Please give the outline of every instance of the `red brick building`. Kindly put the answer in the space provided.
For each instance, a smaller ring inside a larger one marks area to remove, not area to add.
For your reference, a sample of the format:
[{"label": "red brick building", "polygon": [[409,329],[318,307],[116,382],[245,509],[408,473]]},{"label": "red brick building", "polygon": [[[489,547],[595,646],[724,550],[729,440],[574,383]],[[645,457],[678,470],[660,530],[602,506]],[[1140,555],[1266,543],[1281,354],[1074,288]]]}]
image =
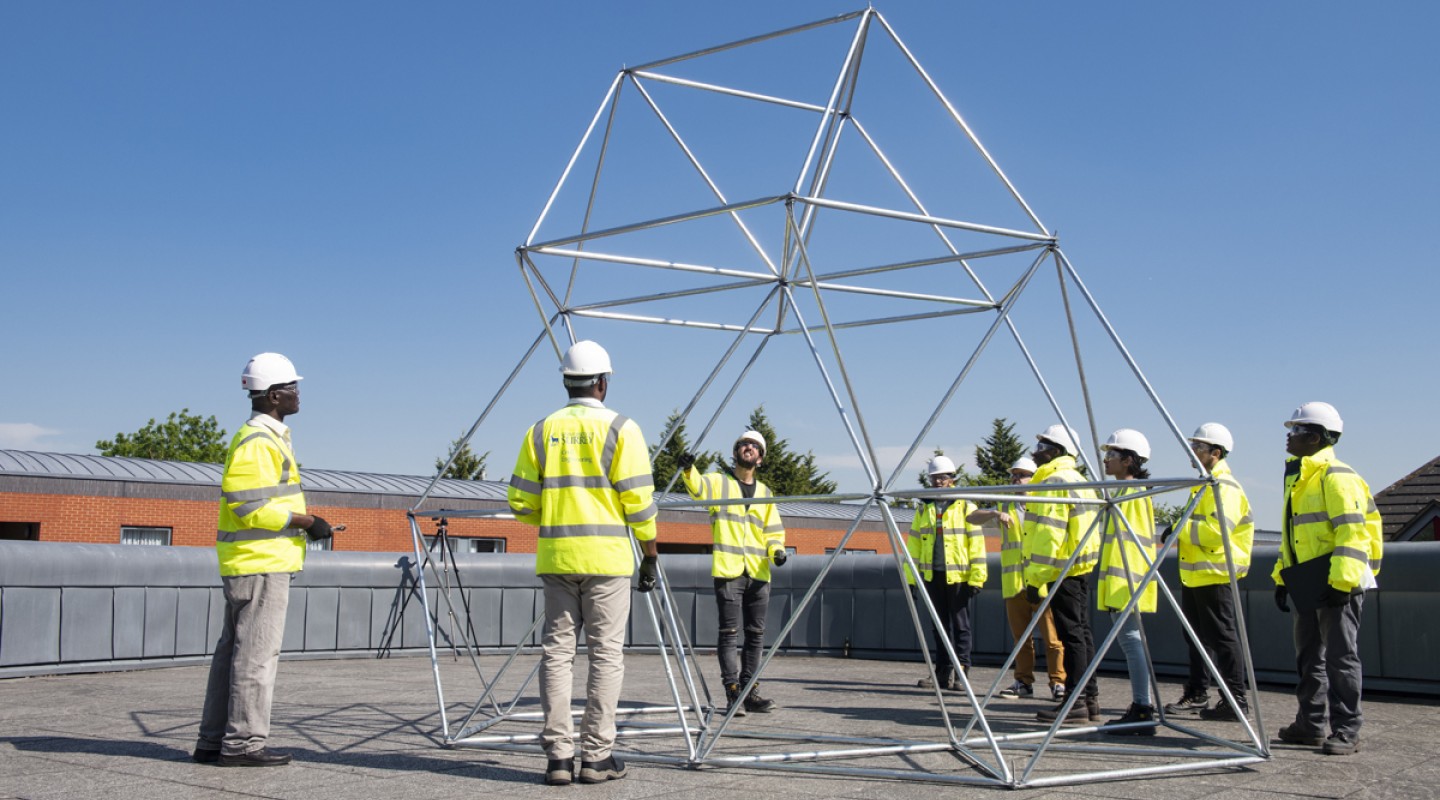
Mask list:
[{"label": "red brick building", "polygon": [[[221,465],[98,456],[0,450],[0,539],[70,542],[214,546]],[[412,534],[407,512],[432,481],[426,477],[306,469],[303,474],[309,510],[348,528],[333,539],[336,550],[396,552],[412,550]],[[787,546],[800,554],[821,555],[834,549],[855,518],[856,506],[827,503],[782,503],[781,510],[787,529]],[[503,519],[449,518],[448,532],[458,547],[473,552],[534,553],[536,528]],[[426,510],[506,510],[504,482],[441,480],[417,516],[423,534],[433,534],[438,523]],[[661,552],[708,552],[711,540],[707,514],[694,510],[671,509],[662,511],[659,518]],[[847,551],[889,553],[891,548],[878,511],[871,509],[846,547]],[[912,517],[909,509],[892,509],[903,532]]]}]

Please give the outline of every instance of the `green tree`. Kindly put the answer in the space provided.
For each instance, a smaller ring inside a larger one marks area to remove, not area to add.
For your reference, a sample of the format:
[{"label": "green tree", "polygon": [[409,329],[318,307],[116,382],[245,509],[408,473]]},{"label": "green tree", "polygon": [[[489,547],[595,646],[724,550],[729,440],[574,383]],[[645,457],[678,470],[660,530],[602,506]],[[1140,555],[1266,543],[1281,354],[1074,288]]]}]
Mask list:
[{"label": "green tree", "polygon": [[[449,452],[456,454],[454,460],[440,477],[447,478],[478,481],[486,479],[486,461],[489,451],[477,456],[470,447],[468,441],[461,444],[463,436],[452,441]],[[447,458],[436,458],[435,465],[437,471],[444,467]],[[460,450],[456,453],[457,446]]]},{"label": "green tree", "polygon": [[187,407],[180,412],[171,412],[164,422],[159,423],[153,418],[139,430],[131,434],[117,433],[113,440],[100,440],[94,445],[101,455],[207,463],[224,463],[227,453],[227,432],[221,428],[213,415],[207,418],[190,414]]},{"label": "green tree", "polygon": [[1026,451],[1025,443],[1014,433],[1015,425],[1004,418],[997,418],[992,421],[992,431],[975,450],[975,462],[981,473],[973,481],[977,485],[1004,485],[1010,482],[1010,468]]},{"label": "green tree", "polygon": [[[678,411],[674,411],[668,418],[660,441],[664,442],[664,449],[658,444],[651,447],[650,452],[655,487],[657,491],[665,490],[678,469],[679,457],[691,448],[684,424]],[[704,474],[715,461],[716,455],[708,453],[696,453],[696,468]],[[671,491],[685,492],[683,485],[677,480]]]},{"label": "green tree", "polygon": [[788,440],[780,439],[766,417],[763,405],[751,412],[748,426],[762,435],[767,443],[766,453],[761,466],[757,471],[757,478],[766,483],[776,495],[798,495],[831,494],[836,491],[836,482],[826,480],[828,473],[821,473],[816,466],[813,451],[802,455],[791,451]]}]

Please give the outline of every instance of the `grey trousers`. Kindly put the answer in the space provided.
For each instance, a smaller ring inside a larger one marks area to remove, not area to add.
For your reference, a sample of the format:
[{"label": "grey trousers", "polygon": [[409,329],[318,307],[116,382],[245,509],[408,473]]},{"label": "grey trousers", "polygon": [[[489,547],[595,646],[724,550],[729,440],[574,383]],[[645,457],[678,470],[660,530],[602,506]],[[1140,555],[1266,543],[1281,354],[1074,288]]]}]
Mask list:
[{"label": "grey trousers", "polygon": [[264,748],[269,735],[273,693],[288,604],[291,573],[270,573],[222,577],[225,606],[223,629],[213,654],[196,748],[221,751],[228,755],[238,755]]},{"label": "grey trousers", "polygon": [[1296,692],[1299,706],[1295,722],[1306,732],[1325,735],[1328,714],[1330,732],[1357,736],[1362,724],[1361,701],[1362,668],[1358,640],[1364,594],[1355,594],[1346,605],[1338,608],[1323,607],[1311,612],[1296,611],[1293,631],[1299,681]]},{"label": "grey trousers", "polygon": [[586,637],[589,666],[585,708],[581,722],[580,750],[582,761],[600,761],[610,756],[616,736],[615,712],[624,679],[623,647],[630,606],[630,581],[629,577],[576,575],[544,575],[545,623],[539,685],[544,719],[542,743],[549,759],[573,759],[575,752],[572,715],[573,669],[578,629],[582,626]]}]

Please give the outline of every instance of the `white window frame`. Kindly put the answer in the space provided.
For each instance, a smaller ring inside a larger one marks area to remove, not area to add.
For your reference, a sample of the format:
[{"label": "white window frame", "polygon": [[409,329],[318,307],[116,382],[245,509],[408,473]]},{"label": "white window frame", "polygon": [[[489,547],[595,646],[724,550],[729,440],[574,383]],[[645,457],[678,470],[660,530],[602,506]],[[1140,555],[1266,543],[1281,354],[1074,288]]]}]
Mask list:
[{"label": "white window frame", "polygon": [[[168,546],[172,544],[173,538],[173,529],[169,527],[149,526],[134,526],[122,525],[120,532],[120,544],[125,545],[150,546]],[[147,538],[159,538],[162,534],[164,541],[146,541]]]}]

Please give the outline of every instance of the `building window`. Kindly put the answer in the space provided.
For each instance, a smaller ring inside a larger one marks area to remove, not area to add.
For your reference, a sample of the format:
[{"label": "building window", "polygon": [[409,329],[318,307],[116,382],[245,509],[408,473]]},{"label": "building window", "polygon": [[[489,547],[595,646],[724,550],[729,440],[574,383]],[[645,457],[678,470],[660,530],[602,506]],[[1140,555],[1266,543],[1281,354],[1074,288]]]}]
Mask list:
[{"label": "building window", "polygon": [[[878,552],[873,549],[865,549],[845,548],[841,554],[844,555],[871,554],[875,554]],[[828,547],[824,549],[826,554],[833,554],[836,548]]]},{"label": "building window", "polygon": [[39,541],[39,523],[31,522],[0,522],[0,540]]},{"label": "building window", "polygon": [[122,526],[120,540],[121,544],[134,545],[167,546],[171,544],[171,537],[172,529],[156,527],[136,527]]},{"label": "building window", "polygon": [[332,550],[332,543],[333,539],[329,538],[319,540],[307,539],[307,550],[312,551],[328,551]]},{"label": "building window", "polygon": [[[506,538],[478,538],[449,536],[450,545],[455,553],[506,553]],[[423,536],[426,550],[438,553],[435,536]]]}]

